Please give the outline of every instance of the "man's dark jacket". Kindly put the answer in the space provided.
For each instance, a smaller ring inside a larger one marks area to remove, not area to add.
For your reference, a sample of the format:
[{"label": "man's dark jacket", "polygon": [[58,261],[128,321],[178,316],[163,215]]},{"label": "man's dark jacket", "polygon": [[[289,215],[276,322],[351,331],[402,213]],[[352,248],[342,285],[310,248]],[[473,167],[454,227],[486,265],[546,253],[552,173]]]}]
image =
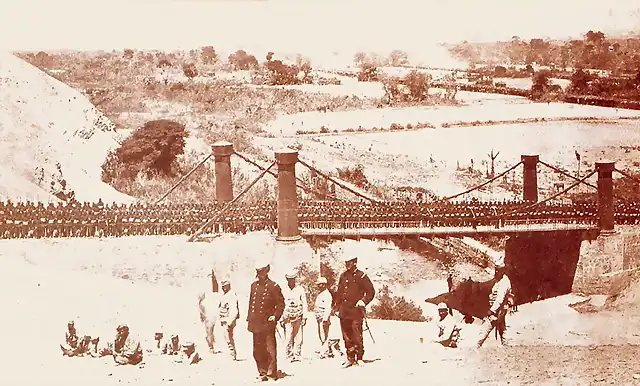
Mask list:
[{"label": "man's dark jacket", "polygon": [[334,297],[335,301],[335,305],[334,309],[338,311],[340,319],[345,319],[356,320],[364,317],[364,307],[356,307],[356,303],[361,299],[367,306],[374,298],[375,294],[375,290],[371,281],[366,274],[358,269],[352,272],[346,271],[340,276],[337,290]]},{"label": "man's dark jacket", "polygon": [[[270,329],[275,329],[276,324],[283,314],[284,308],[284,298],[280,286],[269,278],[262,282],[257,280],[252,283],[250,295],[247,320],[248,324],[248,331],[255,333],[261,332]],[[275,320],[271,322],[267,321],[270,316],[275,316]]]}]

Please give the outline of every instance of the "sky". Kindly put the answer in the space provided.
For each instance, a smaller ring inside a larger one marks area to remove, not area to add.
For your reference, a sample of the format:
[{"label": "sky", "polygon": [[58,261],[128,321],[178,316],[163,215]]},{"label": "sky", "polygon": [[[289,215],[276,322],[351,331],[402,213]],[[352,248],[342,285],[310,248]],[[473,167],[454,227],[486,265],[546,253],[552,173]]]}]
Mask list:
[{"label": "sky", "polygon": [[223,51],[237,49],[309,52],[386,51],[401,49],[412,52],[443,42],[507,40],[516,35],[524,39],[536,37],[558,38],[577,37],[591,29],[617,33],[640,29],[640,2],[636,0],[508,0],[284,0],[190,0],[3,0],[0,15],[0,48],[12,50],[54,49],[189,48],[212,44]]}]

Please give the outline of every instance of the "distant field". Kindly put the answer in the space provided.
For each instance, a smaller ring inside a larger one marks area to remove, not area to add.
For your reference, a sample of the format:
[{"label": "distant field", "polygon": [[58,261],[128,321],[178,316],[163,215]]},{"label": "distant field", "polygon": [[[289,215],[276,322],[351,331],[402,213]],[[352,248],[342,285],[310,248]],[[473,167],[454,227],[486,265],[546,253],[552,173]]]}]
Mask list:
[{"label": "distant field", "polygon": [[[526,90],[530,90],[532,85],[532,78],[494,78],[494,82],[504,82],[508,87]],[[561,79],[551,78],[550,80],[551,84],[555,84],[560,85],[564,90],[569,86],[571,82],[566,79]]]},{"label": "distant field", "polygon": [[[482,96],[475,96],[481,98],[469,101],[480,102],[464,106],[433,106],[406,108],[390,108],[352,111],[332,112],[310,112],[281,116],[265,125],[263,129],[274,135],[295,135],[297,131],[319,131],[323,125],[330,131],[362,128],[367,129],[376,128],[388,128],[394,123],[404,125],[410,124],[414,125],[419,122],[428,123],[436,127],[448,124],[478,122],[483,123],[491,121],[498,122],[516,121],[520,119],[529,119],[598,118],[609,119],[621,117],[629,117],[640,118],[639,111],[560,103],[534,103],[522,98],[498,98],[491,101],[483,99]],[[465,94],[458,98],[464,100]]]},{"label": "distant field", "polygon": [[[640,152],[634,151],[627,153],[618,146],[640,144],[640,121],[627,121],[615,123],[554,122],[437,129],[427,129],[415,131],[330,135],[312,135],[287,138],[256,138],[256,143],[264,147],[266,153],[285,144],[302,144],[300,158],[315,162],[316,166],[329,171],[342,167],[364,164],[366,175],[377,184],[417,186],[432,190],[439,195],[455,194],[466,189],[455,177],[455,171],[458,164],[464,168],[468,168],[473,158],[475,170],[486,171],[489,166],[481,164],[488,161],[488,154],[491,150],[500,151],[495,170],[499,172],[520,161],[520,156],[524,154],[538,154],[545,162],[562,166],[571,171],[576,170],[575,149],[581,153],[584,164],[582,170],[593,167],[595,160],[605,157],[618,161],[620,167],[634,167],[633,162],[640,158]],[[487,191],[474,193],[486,199],[514,198],[511,194],[489,187]],[[540,187],[549,187],[552,181],[559,181],[559,175],[550,174],[541,168]],[[508,177],[519,183],[522,170]]]}]

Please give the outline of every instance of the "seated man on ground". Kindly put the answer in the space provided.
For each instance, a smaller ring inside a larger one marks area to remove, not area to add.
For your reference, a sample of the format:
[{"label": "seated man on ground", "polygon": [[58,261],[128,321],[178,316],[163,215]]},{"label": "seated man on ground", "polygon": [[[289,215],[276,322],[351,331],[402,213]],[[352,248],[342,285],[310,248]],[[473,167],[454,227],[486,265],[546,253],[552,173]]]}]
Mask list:
[{"label": "seated man on ground", "polygon": [[179,355],[182,351],[182,346],[180,343],[180,339],[178,334],[175,334],[171,336],[169,341],[166,347],[165,353],[168,355]]},{"label": "seated man on ground", "polygon": [[460,334],[460,330],[453,316],[450,316],[448,306],[444,303],[439,303],[438,308],[439,320],[437,321],[437,325],[439,332],[438,337],[433,341],[440,344],[444,347],[453,348],[457,347]]},{"label": "seated man on ground", "polygon": [[117,365],[137,365],[141,363],[143,359],[143,352],[140,343],[133,339],[130,335],[128,326],[123,324],[118,326],[117,333],[113,346],[113,358]]},{"label": "seated man on ground", "polygon": [[76,329],[73,321],[68,321],[68,329],[65,333],[65,343],[60,345],[63,355],[70,356],[70,357],[75,356],[75,353],[78,347],[78,338]]},{"label": "seated man on ground", "polygon": [[100,345],[100,337],[92,337],[89,347],[89,355],[95,358],[98,358],[111,355],[113,354],[112,346],[109,342],[107,345]]},{"label": "seated man on ground", "polygon": [[176,358],[176,362],[181,363],[192,364],[196,364],[203,360],[196,351],[195,344],[191,342],[186,342],[182,347],[182,351],[180,355]]},{"label": "seated man on ground", "polygon": [[156,332],[154,336],[154,339],[155,343],[153,348],[152,349],[148,349],[147,352],[154,355],[158,355],[167,354],[168,344],[164,338],[164,336],[163,332]]}]

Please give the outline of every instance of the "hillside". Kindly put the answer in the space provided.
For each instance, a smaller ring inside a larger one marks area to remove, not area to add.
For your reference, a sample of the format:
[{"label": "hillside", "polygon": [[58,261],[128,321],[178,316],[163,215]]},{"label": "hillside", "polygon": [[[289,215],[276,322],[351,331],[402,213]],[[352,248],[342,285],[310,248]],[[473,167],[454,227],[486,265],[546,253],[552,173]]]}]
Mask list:
[{"label": "hillside", "polygon": [[77,91],[45,74],[35,67],[7,53],[0,53],[0,174],[4,178],[0,188],[0,199],[53,201],[52,191],[61,189],[61,182],[65,180],[67,189],[74,191],[78,201],[97,201],[100,197],[106,202],[124,202],[133,200],[100,181],[101,166],[109,149],[117,146],[115,126],[103,115],[91,105],[87,98]]}]

